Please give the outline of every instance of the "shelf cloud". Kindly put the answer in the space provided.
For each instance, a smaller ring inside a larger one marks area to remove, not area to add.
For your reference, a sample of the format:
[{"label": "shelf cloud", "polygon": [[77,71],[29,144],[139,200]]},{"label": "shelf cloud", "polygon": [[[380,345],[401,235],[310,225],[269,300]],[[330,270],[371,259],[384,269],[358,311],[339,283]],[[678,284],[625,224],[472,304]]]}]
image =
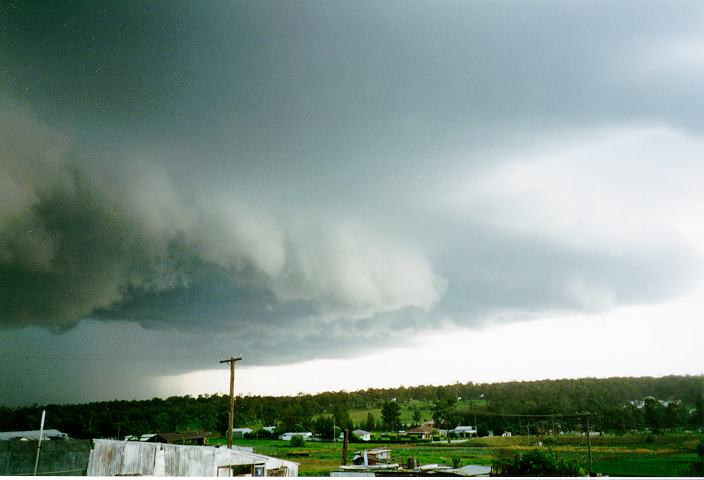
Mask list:
[{"label": "shelf cloud", "polygon": [[[702,63],[697,55],[704,9],[696,2],[557,3],[553,2],[380,2],[275,4],[267,2],[210,3],[98,2],[46,7],[40,2],[14,2],[0,7],[4,20],[0,107],[0,355],[62,355],[64,350],[89,358],[102,351],[117,358],[178,353],[182,360],[119,368],[126,395],[147,395],[146,376],[173,375],[209,367],[209,355],[230,355],[234,347],[254,365],[273,365],[319,358],[350,357],[412,343],[430,333],[528,321],[562,313],[592,315],[683,299],[701,287],[704,201]],[[43,371],[41,360],[15,363],[23,373],[0,372],[2,383],[15,384]],[[31,401],[34,387],[25,383],[13,401]],[[71,368],[58,365],[55,380],[71,378]],[[89,365],[80,365],[85,378],[96,378]]]}]

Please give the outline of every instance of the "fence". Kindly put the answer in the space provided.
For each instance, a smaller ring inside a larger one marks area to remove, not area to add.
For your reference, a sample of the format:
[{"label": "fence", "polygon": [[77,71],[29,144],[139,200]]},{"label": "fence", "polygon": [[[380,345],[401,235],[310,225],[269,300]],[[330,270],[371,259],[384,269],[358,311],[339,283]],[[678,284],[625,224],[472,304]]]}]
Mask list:
[{"label": "fence", "polygon": [[[80,476],[86,475],[90,451],[92,446],[92,440],[57,440],[42,442],[37,474],[42,475],[63,476],[61,475]],[[0,476],[33,475],[37,446],[37,441],[0,441]]]}]

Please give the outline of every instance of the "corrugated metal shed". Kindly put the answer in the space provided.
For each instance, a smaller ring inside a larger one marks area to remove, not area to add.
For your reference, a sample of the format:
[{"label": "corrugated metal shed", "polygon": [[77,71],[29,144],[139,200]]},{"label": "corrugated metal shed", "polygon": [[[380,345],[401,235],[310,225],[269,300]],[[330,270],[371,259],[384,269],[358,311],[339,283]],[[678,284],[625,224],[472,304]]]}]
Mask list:
[{"label": "corrugated metal shed", "polygon": [[[33,430],[31,431],[22,431],[0,432],[0,440],[12,440],[17,439],[38,440],[40,435],[40,430]],[[60,439],[67,438],[68,435],[55,429],[44,429],[42,438],[44,441],[52,439]]]},{"label": "corrugated metal shed", "polygon": [[94,447],[90,453],[87,474],[93,476],[141,475],[148,476],[230,476],[243,470],[232,466],[252,466],[253,471],[256,465],[265,476],[298,476],[298,463],[252,453],[250,449],[199,446],[195,446],[110,440],[94,440]]}]

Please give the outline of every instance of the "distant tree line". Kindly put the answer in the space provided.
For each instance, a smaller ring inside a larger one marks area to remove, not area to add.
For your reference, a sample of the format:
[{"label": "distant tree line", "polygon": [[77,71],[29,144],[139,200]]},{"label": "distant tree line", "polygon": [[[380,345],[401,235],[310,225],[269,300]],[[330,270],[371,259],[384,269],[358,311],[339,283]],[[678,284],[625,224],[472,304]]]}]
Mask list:
[{"label": "distant tree line", "polygon": [[[440,428],[452,428],[457,425],[477,425],[480,435],[490,432],[545,433],[554,428],[564,431],[579,431],[585,428],[580,418],[568,417],[576,412],[592,412],[592,430],[619,433],[647,429],[657,433],[704,427],[704,376],[668,376],[659,378],[646,377],[597,379],[593,378],[476,384],[472,383],[447,385],[370,389],[354,392],[331,392],[283,397],[263,396],[238,397],[236,403],[236,426],[250,426],[257,430],[254,435],[267,436],[268,432],[256,429],[267,426],[277,426],[280,431],[312,431],[327,439],[338,436],[341,429],[361,428],[370,431],[393,431],[411,426],[400,423],[400,406],[412,400],[424,402],[432,408],[435,425]],[[60,429],[75,438],[114,438],[145,433],[194,430],[225,434],[227,426],[228,396],[216,395],[183,396],[146,400],[118,400],[68,405],[52,405],[15,408],[0,407],[0,431],[38,429],[42,409],[47,409],[47,427]],[[371,413],[357,425],[352,423],[349,412],[354,409],[382,409],[378,418]],[[553,419],[506,416],[515,414],[530,415],[558,414]],[[413,411],[413,424],[420,423],[420,410]]]}]

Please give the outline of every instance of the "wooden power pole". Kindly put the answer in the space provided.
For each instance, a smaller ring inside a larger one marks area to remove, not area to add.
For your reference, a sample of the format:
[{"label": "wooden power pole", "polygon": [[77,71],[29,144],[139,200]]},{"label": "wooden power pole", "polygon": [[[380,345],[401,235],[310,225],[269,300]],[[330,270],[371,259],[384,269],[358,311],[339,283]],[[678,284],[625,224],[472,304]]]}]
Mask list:
[{"label": "wooden power pole", "polygon": [[592,453],[591,449],[590,428],[591,428],[590,423],[590,419],[591,413],[586,412],[586,416],[587,438],[588,453],[589,461],[589,475],[594,476],[593,470]]},{"label": "wooden power pole", "polygon": [[347,465],[348,446],[349,440],[349,430],[345,428],[344,433],[343,439],[342,458],[342,465]]},{"label": "wooden power pole", "polygon": [[220,363],[230,363],[230,380],[229,405],[228,428],[228,448],[232,448],[233,429],[234,417],[234,405],[235,401],[234,392],[234,377],[235,363],[243,358],[239,357],[235,357],[233,356],[229,358],[231,359],[221,360]]}]

